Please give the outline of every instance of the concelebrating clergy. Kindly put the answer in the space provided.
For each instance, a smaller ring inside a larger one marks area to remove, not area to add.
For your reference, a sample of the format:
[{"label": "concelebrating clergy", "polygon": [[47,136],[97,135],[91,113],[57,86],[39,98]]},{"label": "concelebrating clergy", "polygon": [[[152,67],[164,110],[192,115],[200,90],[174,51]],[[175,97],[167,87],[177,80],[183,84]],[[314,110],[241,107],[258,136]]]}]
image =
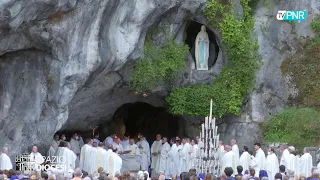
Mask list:
[{"label": "concelebrating clergy", "polygon": [[[66,161],[59,163],[60,167],[66,167],[62,169],[57,168],[56,171],[60,171],[67,176],[72,171],[78,167],[83,171],[89,174],[95,174],[100,173],[99,169],[113,176],[124,171],[129,161],[135,165],[133,171],[149,171],[152,176],[162,175],[165,179],[169,179],[174,175],[179,175],[184,172],[194,171],[201,173],[197,166],[197,162],[201,151],[205,145],[198,136],[194,139],[177,137],[170,138],[156,134],[154,143],[149,144],[144,135],[140,133],[138,136],[138,143],[134,138],[127,134],[120,138],[116,133],[109,136],[102,142],[98,135],[84,140],[75,132],[68,143],[64,135],[54,135],[52,144],[47,152],[47,157],[63,157]],[[308,148],[304,148],[304,154],[300,157],[294,147],[283,144],[279,148],[282,154],[278,159],[274,148],[270,146],[267,150],[267,157],[260,143],[255,143],[253,146],[254,153],[249,150],[248,146],[243,146],[240,151],[236,140],[232,139],[229,144],[223,144],[223,141],[218,141],[217,152],[216,157],[218,157],[222,176],[236,176],[246,174],[255,178],[266,176],[273,179],[279,176],[279,172],[283,177],[287,173],[296,177],[302,174],[306,177],[311,177],[315,171],[313,166],[312,157]],[[8,155],[8,148],[4,146],[0,159],[0,170],[9,170],[14,167]],[[30,161],[38,165],[43,164],[45,160],[43,156],[38,152],[38,147],[34,145],[30,154]]]}]

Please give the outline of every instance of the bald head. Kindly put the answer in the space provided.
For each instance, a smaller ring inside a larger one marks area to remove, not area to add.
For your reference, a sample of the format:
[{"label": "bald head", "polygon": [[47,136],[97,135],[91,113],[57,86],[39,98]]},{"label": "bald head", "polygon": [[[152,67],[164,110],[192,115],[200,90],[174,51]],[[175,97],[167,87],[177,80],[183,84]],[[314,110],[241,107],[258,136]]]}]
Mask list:
[{"label": "bald head", "polygon": [[230,142],[231,147],[232,146],[236,144],[236,140],[234,139],[233,138]]},{"label": "bald head", "polygon": [[73,175],[76,177],[81,177],[82,175],[82,170],[80,168],[76,168],[74,171]]},{"label": "bald head", "polygon": [[309,153],[310,152],[309,148],[305,147],[304,149],[304,153]]}]

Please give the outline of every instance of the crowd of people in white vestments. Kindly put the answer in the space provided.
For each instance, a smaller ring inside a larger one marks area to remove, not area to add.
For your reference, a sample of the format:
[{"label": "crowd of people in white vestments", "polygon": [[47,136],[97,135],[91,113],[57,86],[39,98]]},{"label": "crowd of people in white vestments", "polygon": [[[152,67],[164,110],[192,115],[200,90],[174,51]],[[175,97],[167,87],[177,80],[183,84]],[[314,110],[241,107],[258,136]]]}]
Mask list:
[{"label": "crowd of people in white vestments", "polygon": [[[19,179],[39,179],[74,180],[85,179],[132,180],[137,179],[146,180],[150,178],[156,180],[163,180],[167,179],[178,180],[197,180],[202,179],[209,180],[216,179],[229,180],[274,179],[287,180],[298,179],[319,180],[320,162],[317,167],[313,167],[312,157],[309,152],[308,148],[305,148],[302,156],[297,155],[294,146],[280,145],[282,155],[279,159],[275,153],[274,149],[270,147],[266,156],[259,143],[254,143],[254,149],[255,155],[245,146],[240,150],[235,140],[231,140],[229,145],[224,145],[222,141],[218,142],[218,154],[221,170],[220,174],[202,174],[197,168],[196,163],[200,150],[204,145],[197,136],[195,139],[177,137],[169,139],[158,134],[156,136],[156,140],[150,145],[142,133],[138,134],[138,142],[132,137],[126,134],[121,138],[115,134],[108,136],[104,141],[100,141],[98,133],[94,139],[89,138],[84,141],[79,134],[74,133],[69,141],[67,142],[64,134],[60,135],[56,134],[47,155],[66,158],[62,165],[67,168],[60,169],[58,168],[50,168],[43,172],[35,170],[26,172],[17,171],[13,170],[13,166],[8,154],[8,148],[4,147],[0,159],[0,179],[8,179],[12,180]],[[129,154],[141,157],[139,172],[121,172],[122,164],[121,154]],[[38,151],[38,147],[34,145],[32,151],[29,155],[33,162],[42,164],[46,162],[44,158]]]}]

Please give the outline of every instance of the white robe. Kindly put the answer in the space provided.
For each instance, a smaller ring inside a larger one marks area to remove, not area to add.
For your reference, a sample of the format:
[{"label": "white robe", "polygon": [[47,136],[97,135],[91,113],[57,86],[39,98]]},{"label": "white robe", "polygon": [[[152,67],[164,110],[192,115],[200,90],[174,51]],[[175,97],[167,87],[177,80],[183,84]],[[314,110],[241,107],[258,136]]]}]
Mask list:
[{"label": "white robe", "polygon": [[114,142],[112,145],[113,146],[113,150],[116,150],[116,153],[123,152],[124,150],[123,146],[119,143],[120,144],[118,144]]},{"label": "white robe", "polygon": [[[230,152],[226,152],[222,158],[221,164],[222,170],[221,168],[222,172],[226,167],[231,167],[231,168],[236,170],[236,162],[235,153],[234,155],[233,151],[228,151]],[[234,175],[236,172],[237,171],[234,171]]]},{"label": "white robe", "polygon": [[226,152],[223,145],[219,147],[218,150],[218,155],[220,158],[221,159]]},{"label": "white robe", "polygon": [[279,172],[279,164],[277,156],[273,153],[272,153],[268,155],[266,159],[265,170],[267,171],[268,175],[268,177],[274,179],[275,175],[275,174]]},{"label": "white robe", "polygon": [[96,161],[96,165],[97,169],[101,167],[102,167],[104,171],[107,170],[107,160],[108,156],[109,156],[107,152],[104,148],[98,147],[97,146]]},{"label": "white robe", "polygon": [[298,168],[296,167],[297,163],[297,157],[295,155],[291,154],[289,156],[288,163],[286,167],[286,171],[289,170],[291,170],[295,172],[295,175],[298,175],[298,171],[297,173]]},{"label": "white robe", "polygon": [[141,167],[143,171],[148,171],[148,168],[150,164],[150,148],[149,143],[145,140],[137,142],[137,145],[140,150],[140,154],[142,154],[142,167]]},{"label": "white robe", "polygon": [[312,157],[310,154],[311,153],[304,153],[306,154],[302,155],[299,161],[300,161],[300,173],[302,173],[306,176],[304,177],[310,177],[311,175],[311,170],[313,166]]},{"label": "white robe", "polygon": [[282,154],[280,161],[280,165],[285,165],[283,166],[287,167],[287,162],[288,164],[290,152],[286,149],[285,149]]},{"label": "white robe", "polygon": [[90,160],[90,166],[89,164],[90,169],[87,171],[89,174],[93,174],[95,172],[96,174],[99,167],[97,167],[97,154],[98,150],[97,147],[93,147],[91,148],[90,157],[91,157]]},{"label": "white robe", "polygon": [[108,162],[108,166],[107,173],[108,173],[113,176],[117,173],[121,173],[120,172],[122,165],[122,160],[119,156],[119,155],[113,152],[109,149],[108,151],[109,155],[109,157],[107,161]]},{"label": "white robe", "polygon": [[255,159],[258,167],[259,167],[260,170],[264,170],[264,169],[266,158],[264,151],[260,148],[260,149],[256,151]]},{"label": "white robe", "polygon": [[29,156],[30,156],[30,160],[31,164],[35,164],[33,165],[38,166],[42,164],[42,162],[43,164],[45,160],[44,157],[40,154],[42,153],[36,152],[37,153],[31,152]]},{"label": "white robe", "polygon": [[12,163],[8,155],[4,153],[2,153],[0,157],[0,170],[9,170],[13,168]]},{"label": "white robe", "polygon": [[[159,173],[159,165],[158,167],[159,162],[160,158],[159,160],[160,155],[159,154],[155,156],[153,155],[150,156],[152,157],[151,164],[151,169],[155,170],[156,173]],[[160,140],[158,141],[154,141],[151,147],[151,154],[153,153],[157,153],[161,151],[162,141]]]},{"label": "white robe", "polygon": [[232,146],[232,151],[235,155],[236,161],[236,166],[240,165],[239,158],[239,154],[240,152],[237,144],[236,144]]},{"label": "white robe", "polygon": [[[73,170],[75,169],[75,162],[77,157],[74,152],[69,149],[65,147],[61,147],[57,153],[57,157],[58,156],[60,160],[59,159],[58,163],[64,172],[67,173],[70,169]],[[59,168],[58,166],[57,168]]]},{"label": "white robe", "polygon": [[192,159],[191,164],[192,169],[193,168],[197,168],[196,165],[197,158],[200,156],[200,149],[196,143],[194,146],[193,144],[193,150],[191,156]]},{"label": "white robe", "polygon": [[170,175],[169,172],[170,174],[170,165],[169,156],[170,146],[167,142],[163,144],[161,150],[159,165],[159,171],[160,171],[164,173],[166,177]]},{"label": "white robe", "polygon": [[191,167],[192,166],[191,162],[192,158],[191,160],[191,154],[193,150],[191,145],[189,143],[185,143],[183,146],[183,147],[179,154],[180,156],[180,172],[189,172],[189,170]]},{"label": "white robe", "polygon": [[79,167],[85,171],[89,173],[90,168],[92,164],[95,164],[95,162],[92,162],[92,148],[94,147],[90,146],[92,145],[86,144],[81,148],[80,161]]},{"label": "white robe", "polygon": [[181,169],[180,166],[180,161],[179,150],[182,150],[182,145],[177,146],[176,144],[173,144],[170,150],[169,156],[171,159],[171,161],[170,174],[175,174],[177,175],[181,173],[180,170]]},{"label": "white robe", "polygon": [[255,177],[259,177],[260,168],[257,163],[256,158],[252,155],[250,156],[251,160],[251,165],[250,165],[255,171]]},{"label": "white robe", "polygon": [[124,150],[126,151],[130,151],[129,154],[140,155],[140,151],[137,145],[136,144],[130,145],[130,144],[126,146]]},{"label": "white robe", "polygon": [[76,140],[72,138],[71,137],[70,143],[69,141],[71,148],[69,149],[75,153],[77,157],[76,160],[76,166],[79,166],[79,163],[80,157],[78,156],[77,155],[78,152],[80,155],[81,149],[81,148],[78,140]]},{"label": "white robe", "polygon": [[240,164],[243,168],[243,171],[248,170],[249,170],[249,166],[251,166],[251,160],[250,155],[249,153],[245,151],[245,152],[242,153],[240,157]]}]

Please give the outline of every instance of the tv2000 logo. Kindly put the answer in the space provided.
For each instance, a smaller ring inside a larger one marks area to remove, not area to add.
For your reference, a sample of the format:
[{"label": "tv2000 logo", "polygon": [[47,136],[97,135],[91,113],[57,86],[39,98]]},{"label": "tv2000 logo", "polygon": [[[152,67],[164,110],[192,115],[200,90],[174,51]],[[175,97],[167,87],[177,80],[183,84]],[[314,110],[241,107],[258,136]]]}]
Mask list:
[{"label": "tv2000 logo", "polygon": [[30,155],[18,155],[15,157],[15,161],[17,165],[18,170],[21,171],[46,171],[49,169],[55,168],[56,169],[67,170],[65,166],[66,160],[67,159],[63,156],[55,156],[49,157],[43,156],[44,162],[37,162],[37,159],[31,159]]}]

